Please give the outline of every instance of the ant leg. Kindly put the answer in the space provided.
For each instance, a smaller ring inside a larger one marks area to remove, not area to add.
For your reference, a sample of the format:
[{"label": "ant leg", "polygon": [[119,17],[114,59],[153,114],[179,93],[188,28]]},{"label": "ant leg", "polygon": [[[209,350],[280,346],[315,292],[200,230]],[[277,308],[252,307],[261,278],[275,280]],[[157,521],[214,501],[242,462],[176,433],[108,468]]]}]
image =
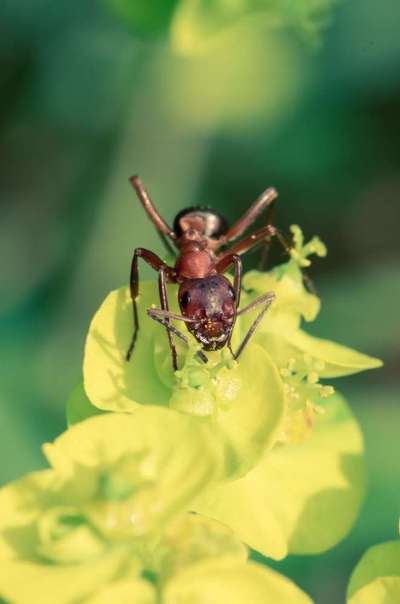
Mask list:
[{"label": "ant leg", "polygon": [[[265,242],[262,249],[258,270],[263,271],[267,263],[268,255],[270,248],[272,240],[270,240]],[[291,247],[289,242],[283,233],[275,227],[275,236],[278,241],[285,252],[289,257]],[[272,213],[268,212],[267,224],[272,225]],[[269,209],[273,210],[273,206]]]},{"label": "ant leg", "polygon": [[242,262],[240,257],[236,254],[231,254],[226,256],[216,264],[216,268],[217,272],[222,273],[229,269],[233,264],[235,268],[234,271],[234,281],[233,286],[235,294],[235,314],[233,323],[231,329],[227,345],[234,358],[235,356],[231,347],[231,341],[234,327],[238,314],[238,309],[240,302],[241,289],[242,271]]},{"label": "ant leg", "polygon": [[318,292],[313,280],[311,278],[305,270],[303,267],[302,272],[303,283],[306,289],[310,293],[313,295],[318,297]]},{"label": "ant leg", "polygon": [[[161,267],[159,273],[159,291],[161,307],[163,311],[169,311],[168,298],[166,286],[166,271],[165,267]],[[167,324],[167,334],[172,357],[172,363],[174,372],[178,369],[177,362],[177,354],[171,331],[168,327],[170,326],[170,321],[169,317],[166,317],[165,320]]]},{"label": "ant leg", "polygon": [[171,239],[174,243],[176,240],[176,235],[172,228],[166,223],[155,207],[143,184],[138,176],[134,175],[129,179],[148,216],[155,226],[158,231],[167,238]]},{"label": "ant leg", "polygon": [[219,256],[216,263],[215,268],[218,273],[223,273],[227,271],[233,264],[235,268],[234,279],[233,287],[235,292],[236,309],[238,308],[240,301],[241,286],[242,270],[242,262],[240,257],[238,254],[230,252],[229,254]]},{"label": "ant leg", "polygon": [[[171,332],[184,342],[187,344],[188,342],[188,338],[174,326],[169,323],[167,319],[162,317],[157,313],[157,309],[148,309],[147,314],[153,319],[161,324],[170,332]],[[207,356],[200,350],[195,353],[204,363],[208,362]]]},{"label": "ant leg", "polygon": [[147,262],[154,270],[159,271],[162,269],[167,270],[172,274],[172,269],[165,264],[157,255],[150,251],[143,248],[136,248],[132,258],[130,278],[130,290],[132,302],[133,318],[133,322],[134,328],[131,343],[126,354],[126,360],[129,361],[131,357],[136,341],[139,328],[139,323],[137,305],[136,300],[139,294],[139,283],[138,258],[141,258]]},{"label": "ant leg", "polygon": [[230,248],[217,256],[218,263],[221,261],[226,259],[230,256],[235,255],[239,255],[243,254],[261,242],[274,236],[277,236],[278,231],[273,225],[267,225],[257,230],[251,235],[248,236],[235,244]]},{"label": "ant leg", "polygon": [[250,327],[247,333],[243,339],[236,353],[231,352],[236,361],[240,355],[249,341],[251,337],[254,333],[257,327],[275,298],[274,292],[268,292],[255,300],[248,305],[244,308],[237,312],[237,317],[250,311],[254,308],[262,304],[263,304],[263,307],[258,315]]},{"label": "ant leg", "polygon": [[256,200],[239,220],[222,236],[218,242],[218,246],[228,243],[238,238],[246,230],[250,227],[265,208],[271,208],[271,205],[277,197],[277,191],[272,187],[265,190]]},{"label": "ant leg", "polygon": [[[291,247],[291,243],[283,233],[275,227],[275,236],[281,246],[286,254],[290,256]],[[318,296],[317,290],[313,281],[304,268],[300,271],[302,272],[302,277],[305,288],[313,295]],[[267,257],[271,242],[271,240],[267,241],[263,249],[262,255],[259,266],[259,270],[263,270],[266,263]]]},{"label": "ant leg", "polygon": [[[258,265],[258,271],[264,271],[268,261],[268,257],[271,245],[272,240],[269,240],[262,245],[262,248],[260,258]],[[268,206],[266,220],[266,225],[272,225],[274,221],[275,205],[274,203]]]}]

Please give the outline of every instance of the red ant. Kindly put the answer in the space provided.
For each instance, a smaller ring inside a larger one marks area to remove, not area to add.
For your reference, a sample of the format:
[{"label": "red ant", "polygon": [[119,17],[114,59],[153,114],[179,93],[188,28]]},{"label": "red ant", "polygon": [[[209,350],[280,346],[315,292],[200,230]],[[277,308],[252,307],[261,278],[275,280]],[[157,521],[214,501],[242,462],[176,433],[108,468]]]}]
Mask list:
[{"label": "red ant", "polygon": [[[242,270],[241,255],[260,243],[269,242],[272,236],[276,236],[287,250],[286,244],[275,227],[270,224],[272,205],[278,194],[274,188],[266,189],[235,224],[229,228],[224,218],[212,209],[201,207],[190,207],[179,212],[174,221],[173,229],[166,223],[156,209],[138,176],[133,176],[130,180],[146,212],[170,250],[169,239],[178,250],[178,256],[174,267],[169,266],[152,251],[141,248],[135,248],[131,264],[130,287],[133,309],[134,333],[125,359],[129,360],[133,351],[139,329],[138,313],[136,300],[139,294],[138,258],[142,258],[159,273],[159,292],[161,309],[150,308],[146,311],[150,317],[166,327],[174,370],[177,370],[177,356],[173,335],[186,342],[188,338],[171,324],[171,320],[182,320],[205,351],[217,350],[227,345],[235,360],[239,357],[275,297],[273,291],[264,294],[239,311]],[[263,306],[236,351],[232,351],[231,342],[232,334],[236,318],[259,306]],[[256,219],[268,207],[267,224],[224,251],[218,252],[220,248],[236,240]],[[179,283],[178,299],[182,315],[169,312],[166,283]],[[223,274],[233,266],[234,270],[233,286]],[[197,354],[205,363],[208,357],[200,350]]]}]

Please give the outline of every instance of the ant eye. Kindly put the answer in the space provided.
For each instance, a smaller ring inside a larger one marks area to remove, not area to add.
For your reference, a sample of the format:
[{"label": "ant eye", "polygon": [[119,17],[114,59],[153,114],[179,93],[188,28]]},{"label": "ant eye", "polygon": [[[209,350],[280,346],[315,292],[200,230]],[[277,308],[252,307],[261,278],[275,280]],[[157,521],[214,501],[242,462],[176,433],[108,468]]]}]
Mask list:
[{"label": "ant eye", "polygon": [[233,289],[231,288],[227,291],[229,291],[229,294],[234,301],[235,298],[235,293]]},{"label": "ant eye", "polygon": [[180,300],[180,305],[181,303],[182,308],[186,308],[190,302],[190,295],[187,291],[185,292],[184,292]]}]

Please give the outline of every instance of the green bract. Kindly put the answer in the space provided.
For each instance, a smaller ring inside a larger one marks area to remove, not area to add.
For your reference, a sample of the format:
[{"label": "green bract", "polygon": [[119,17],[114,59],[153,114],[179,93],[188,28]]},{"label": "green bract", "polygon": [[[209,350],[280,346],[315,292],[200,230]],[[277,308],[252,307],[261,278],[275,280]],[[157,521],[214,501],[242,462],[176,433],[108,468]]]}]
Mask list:
[{"label": "green bract", "polygon": [[194,515],[189,515],[179,519],[168,528],[157,547],[156,564],[154,568],[155,573],[160,579],[158,585],[161,589],[162,596],[161,600],[162,604],[218,604],[227,602],[231,604],[258,603],[272,602],[276,604],[310,604],[311,600],[290,581],[267,568],[246,561],[248,551],[238,540],[227,527],[214,521]]},{"label": "green bract", "polygon": [[[110,294],[94,317],[87,338],[84,365],[84,383],[87,396],[81,391],[69,411],[69,415],[92,414],[94,409],[131,412],[141,405],[161,405],[183,412],[208,426],[217,439],[225,444],[225,475],[231,478],[245,477],[213,488],[202,497],[196,509],[231,525],[243,541],[267,555],[280,559],[288,553],[316,553],[331,547],[346,534],[355,519],[363,493],[362,442],[356,422],[341,397],[333,397],[334,389],[319,381],[380,366],[380,361],[340,345],[313,337],[302,331],[301,322],[314,320],[320,308],[319,298],[304,287],[302,269],[310,265],[310,254],[326,255],[326,248],[316,236],[305,244],[300,227],[292,226],[293,241],[289,261],[264,274],[253,270],[243,277],[242,307],[269,291],[275,291],[276,300],[261,323],[238,362],[233,362],[226,350],[208,354],[209,362],[206,366],[196,356],[197,345],[189,334],[189,346],[178,343],[179,371],[173,373],[166,335],[162,327],[147,316],[146,309],[157,302],[157,289],[154,283],[142,283],[139,307],[141,329],[133,356],[129,363],[124,360],[132,332],[132,310],[128,289],[124,288]],[[234,348],[241,340],[256,316],[250,313],[239,317],[234,331]],[[176,311],[176,286],[170,286],[170,298]],[[344,501],[345,512],[338,515],[335,508]]]},{"label": "green bract", "polygon": [[188,416],[156,407],[138,408],[133,414],[107,414],[89,419],[75,426],[56,439],[53,444],[44,445],[44,451],[53,468],[69,479],[81,494],[88,490],[98,495],[93,504],[85,501],[85,509],[98,530],[108,536],[130,535],[139,536],[158,531],[166,520],[185,509],[197,493],[215,479],[221,470],[221,458],[218,443],[211,439],[206,427],[196,423]]},{"label": "green bract", "polygon": [[[207,366],[195,356],[196,347],[177,346],[181,369],[174,375],[165,329],[147,316],[146,311],[157,299],[157,289],[154,282],[141,283],[141,293],[138,305],[141,328],[134,352],[129,363],[124,359],[132,334],[132,306],[128,288],[123,288],[109,295],[93,319],[86,343],[84,363],[84,383],[86,392],[92,404],[103,410],[131,412],[143,405],[164,405],[191,415],[214,431],[218,440],[226,442],[227,474],[245,471],[255,463],[266,447],[272,446],[277,439],[284,415],[285,406],[282,381],[277,369],[266,352],[256,344],[246,349],[239,363],[232,361],[226,350],[210,353]],[[169,286],[170,300],[177,298],[176,286]]]},{"label": "green bract", "polygon": [[287,444],[275,447],[272,452],[266,453],[258,465],[243,478],[210,489],[196,505],[196,510],[223,522],[234,530],[241,540],[265,555],[277,559],[282,558],[288,554],[319,553],[336,544],[350,529],[357,516],[364,490],[363,451],[362,439],[357,424],[344,401],[336,395],[324,402],[324,412],[318,419],[310,437],[301,444]]},{"label": "green bract", "polygon": [[[334,390],[331,386],[321,385],[318,380],[343,376],[382,366],[381,361],[330,341],[320,339],[309,335],[301,327],[301,320],[308,322],[315,320],[320,308],[320,301],[318,297],[305,289],[301,268],[309,266],[311,254],[326,256],[326,248],[316,236],[304,245],[302,232],[296,224],[291,229],[294,241],[290,260],[266,273],[252,271],[244,275],[243,286],[246,292],[243,297],[243,304],[253,300],[263,293],[272,290],[276,295],[276,301],[259,327],[254,337],[255,341],[268,353],[279,371],[284,384],[287,412],[279,439],[283,442],[300,442],[309,436],[314,420],[319,414],[321,400],[333,394]],[[245,316],[241,324],[242,331],[248,328],[252,318]]]},{"label": "green bract", "polygon": [[275,604],[312,604],[311,599],[286,578],[271,570],[256,564],[235,561],[230,558],[224,558],[214,561],[205,561],[183,571],[167,584],[163,604],[219,604],[223,602],[231,604],[264,604],[268,602]]},{"label": "green bract", "polygon": [[[77,494],[68,489],[61,494],[57,471],[51,470],[30,475],[0,492],[0,503],[3,514],[1,530],[0,569],[0,596],[8,599],[14,604],[30,604],[35,601],[44,604],[74,604],[79,601],[83,604],[185,604],[192,603],[216,604],[227,601],[234,603],[271,601],[292,604],[309,604],[310,600],[291,582],[271,571],[257,565],[247,563],[247,550],[234,536],[228,528],[213,521],[193,515],[183,515],[164,526],[164,530],[154,537],[139,540],[127,531],[123,539],[107,538],[97,532],[89,517],[84,517],[86,509],[83,502],[77,507]],[[52,548],[47,559],[41,543],[43,525],[46,525],[46,543]],[[67,499],[69,495],[75,500],[75,508],[70,505],[56,506],[59,498]],[[121,486],[121,477],[118,471],[109,475]],[[91,536],[79,534],[83,527]],[[53,553],[63,552],[61,559]],[[74,560],[68,555],[74,552]],[[87,545],[96,544],[94,549]]]},{"label": "green bract", "polygon": [[351,578],[347,593],[348,599],[348,604],[398,604],[400,601],[400,540],[388,542],[371,547],[364,555],[356,567]]},{"label": "green bract", "polygon": [[143,408],[130,415],[108,414],[86,420],[67,431],[52,444],[43,447],[53,469],[31,474],[0,490],[0,595],[13,602],[69,603],[90,594],[123,573],[133,577],[138,576],[143,568],[144,552],[157,541],[165,525],[190,506],[193,499],[219,473],[221,459],[218,449],[203,426],[194,423],[190,417],[168,410],[157,408]]}]

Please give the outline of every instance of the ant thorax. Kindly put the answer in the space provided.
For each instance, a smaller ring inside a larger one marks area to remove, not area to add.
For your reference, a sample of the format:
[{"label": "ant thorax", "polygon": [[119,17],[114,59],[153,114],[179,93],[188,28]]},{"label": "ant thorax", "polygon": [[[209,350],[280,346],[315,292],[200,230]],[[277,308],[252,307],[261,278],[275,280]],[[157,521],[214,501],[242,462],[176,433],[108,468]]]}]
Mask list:
[{"label": "ant thorax", "polygon": [[180,286],[179,295],[179,304],[183,315],[194,321],[187,323],[188,329],[203,346],[204,350],[216,350],[222,348],[229,338],[233,326],[235,314],[235,298],[234,291],[228,279],[221,275],[216,274],[205,278],[185,280]]},{"label": "ant thorax", "polygon": [[179,282],[190,279],[202,278],[206,277],[215,272],[214,268],[215,262],[213,255],[206,249],[202,249],[196,246],[191,247],[188,246],[183,253],[178,258],[175,265],[176,280]]}]

